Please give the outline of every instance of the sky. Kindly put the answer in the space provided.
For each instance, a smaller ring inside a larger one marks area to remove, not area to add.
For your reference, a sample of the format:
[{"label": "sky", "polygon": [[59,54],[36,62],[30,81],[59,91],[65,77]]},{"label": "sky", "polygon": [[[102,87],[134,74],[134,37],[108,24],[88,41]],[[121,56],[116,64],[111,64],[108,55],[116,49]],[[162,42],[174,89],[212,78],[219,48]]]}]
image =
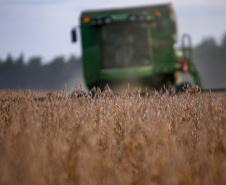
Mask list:
[{"label": "sky", "polygon": [[[188,33],[192,36],[193,46],[198,45],[205,38],[212,36],[219,42],[224,33],[226,33],[226,0],[138,0],[58,0],[0,0],[0,58],[4,60],[10,53],[14,58],[18,58],[22,53],[27,61],[32,57],[37,56],[41,56],[43,60],[43,63],[47,63],[56,57],[61,56],[67,58],[72,55],[81,56],[81,46],[80,37],[76,44],[71,43],[70,32],[72,28],[78,26],[79,26],[79,19],[80,15],[83,10],[92,10],[106,8],[117,8],[126,7],[167,3],[172,3],[177,19],[177,26],[179,39],[183,33]],[[180,46],[180,38],[177,44],[177,46]],[[77,27],[78,33],[80,36],[79,27]]]}]

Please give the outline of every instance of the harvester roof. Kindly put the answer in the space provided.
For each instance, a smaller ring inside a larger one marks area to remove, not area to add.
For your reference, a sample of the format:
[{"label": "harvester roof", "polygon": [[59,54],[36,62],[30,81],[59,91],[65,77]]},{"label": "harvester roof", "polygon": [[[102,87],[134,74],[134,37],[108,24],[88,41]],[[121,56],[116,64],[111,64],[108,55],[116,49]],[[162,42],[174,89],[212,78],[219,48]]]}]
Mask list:
[{"label": "harvester roof", "polygon": [[97,10],[89,10],[83,11],[81,17],[99,18],[108,16],[112,15],[125,14],[147,14],[151,13],[155,11],[163,11],[165,10],[172,11],[172,7],[170,3],[166,4],[156,5],[151,5],[136,7],[117,8],[113,9]]}]

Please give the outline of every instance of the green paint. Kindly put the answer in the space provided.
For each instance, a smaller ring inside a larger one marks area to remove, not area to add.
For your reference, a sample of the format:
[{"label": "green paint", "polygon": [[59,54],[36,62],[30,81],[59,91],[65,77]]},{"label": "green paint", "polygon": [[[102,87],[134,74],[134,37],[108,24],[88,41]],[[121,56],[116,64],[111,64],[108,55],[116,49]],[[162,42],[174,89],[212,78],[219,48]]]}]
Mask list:
[{"label": "green paint", "polygon": [[[163,80],[157,83],[149,83],[160,85],[170,79],[172,82],[173,80],[174,71],[182,70],[175,67],[177,62],[173,45],[176,43],[176,27],[175,16],[171,6],[171,4],[162,4],[164,5],[139,7],[135,8],[116,9],[95,11],[84,11],[81,16],[81,32],[83,59],[83,63],[84,75],[86,83],[89,88],[97,84],[101,81],[112,81],[122,79],[146,79],[150,77],[150,79],[157,79],[160,77],[152,78],[152,77],[161,75]],[[199,81],[197,73],[193,71],[191,74]],[[89,22],[83,23],[84,18],[89,18]],[[160,13],[158,17],[155,13],[156,11]],[[191,61],[189,61],[189,69]]]}]

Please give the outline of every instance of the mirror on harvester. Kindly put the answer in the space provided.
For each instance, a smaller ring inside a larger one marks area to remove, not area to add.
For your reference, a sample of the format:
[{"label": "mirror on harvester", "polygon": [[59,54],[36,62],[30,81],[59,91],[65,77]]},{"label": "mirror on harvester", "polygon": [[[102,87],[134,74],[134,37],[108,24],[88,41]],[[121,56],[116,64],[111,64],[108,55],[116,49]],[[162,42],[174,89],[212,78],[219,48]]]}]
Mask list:
[{"label": "mirror on harvester", "polygon": [[77,42],[77,36],[76,29],[72,29],[71,33],[72,37],[72,42],[74,42],[72,43]]}]

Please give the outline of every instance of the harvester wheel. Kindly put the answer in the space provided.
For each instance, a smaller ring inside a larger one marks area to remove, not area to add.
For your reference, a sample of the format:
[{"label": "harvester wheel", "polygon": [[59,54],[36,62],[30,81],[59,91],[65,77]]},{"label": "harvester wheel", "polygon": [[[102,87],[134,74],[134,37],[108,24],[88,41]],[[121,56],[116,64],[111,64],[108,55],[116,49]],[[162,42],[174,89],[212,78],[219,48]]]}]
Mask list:
[{"label": "harvester wheel", "polygon": [[177,87],[177,93],[189,92],[192,88],[192,87],[191,83],[187,82],[185,82],[181,84]]},{"label": "harvester wheel", "polygon": [[177,90],[175,85],[171,82],[167,82],[167,83],[163,85],[160,89],[160,93],[163,94],[167,92],[170,94],[172,94],[176,93],[176,89]]}]

